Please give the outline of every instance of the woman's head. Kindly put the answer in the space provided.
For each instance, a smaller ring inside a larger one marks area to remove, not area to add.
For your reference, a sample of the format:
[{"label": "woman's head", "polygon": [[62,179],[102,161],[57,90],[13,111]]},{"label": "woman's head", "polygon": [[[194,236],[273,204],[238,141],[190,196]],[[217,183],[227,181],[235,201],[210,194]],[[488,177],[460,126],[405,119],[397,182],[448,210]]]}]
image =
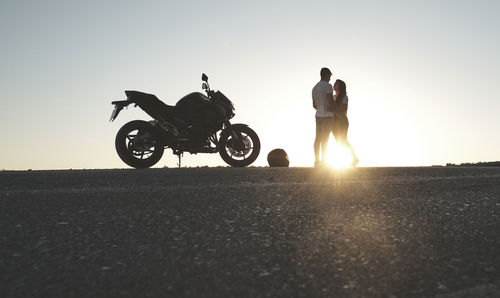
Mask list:
[{"label": "woman's head", "polygon": [[335,82],[333,87],[336,92],[336,93],[343,92],[341,93],[346,94],[346,86],[345,82],[339,79],[338,78]]},{"label": "woman's head", "polygon": [[346,85],[344,81],[337,79],[335,82],[333,87],[336,93],[336,103],[339,104],[346,94]]}]

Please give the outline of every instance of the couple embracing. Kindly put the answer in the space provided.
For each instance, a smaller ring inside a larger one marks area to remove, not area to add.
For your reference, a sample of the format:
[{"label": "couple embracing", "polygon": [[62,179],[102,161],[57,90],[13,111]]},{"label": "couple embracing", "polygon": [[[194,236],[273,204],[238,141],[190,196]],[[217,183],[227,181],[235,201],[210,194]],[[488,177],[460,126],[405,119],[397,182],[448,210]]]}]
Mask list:
[{"label": "couple embracing", "polygon": [[[351,166],[356,166],[359,161],[352,147],[347,139],[347,131],[349,126],[349,122],[347,117],[348,97],[346,91],[346,85],[344,81],[337,79],[333,86],[329,83],[332,75],[331,71],[327,68],[322,68],[320,72],[321,80],[316,84],[312,90],[312,98],[313,106],[316,110],[316,135],[314,143],[315,161],[315,167],[321,166],[326,160],[326,155],[330,131],[334,135],[336,142],[346,147],[350,150],[352,161]],[[320,149],[321,151],[321,160],[320,157]]]}]

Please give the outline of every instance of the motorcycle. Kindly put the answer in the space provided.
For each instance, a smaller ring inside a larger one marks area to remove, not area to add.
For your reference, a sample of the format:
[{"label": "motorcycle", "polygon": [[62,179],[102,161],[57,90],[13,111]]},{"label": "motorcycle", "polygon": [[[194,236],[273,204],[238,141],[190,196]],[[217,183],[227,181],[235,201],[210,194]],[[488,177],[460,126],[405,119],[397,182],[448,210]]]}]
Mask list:
[{"label": "motorcycle", "polygon": [[154,95],[136,91],[125,91],[128,99],[120,101],[113,101],[114,109],[111,115],[110,122],[114,121],[122,109],[132,104],[136,107],[138,106],[155,120],[149,121],[137,120],[131,121],[122,126],[115,137],[115,148],[121,160],[131,167],[138,168],[148,168],[156,164],[162,157],[165,149],[170,148],[179,159],[178,167],[181,167],[181,157],[185,151],[191,154],[204,153],[219,153],[222,159],[228,164],[234,167],[244,167],[253,163],[257,158],[260,152],[260,140],[256,133],[246,124],[231,124],[230,120],[235,116],[233,103],[221,92],[211,90],[206,75],[202,73],[202,89],[206,91],[206,95],[198,92],[190,93],[179,100],[175,106],[167,105]]}]

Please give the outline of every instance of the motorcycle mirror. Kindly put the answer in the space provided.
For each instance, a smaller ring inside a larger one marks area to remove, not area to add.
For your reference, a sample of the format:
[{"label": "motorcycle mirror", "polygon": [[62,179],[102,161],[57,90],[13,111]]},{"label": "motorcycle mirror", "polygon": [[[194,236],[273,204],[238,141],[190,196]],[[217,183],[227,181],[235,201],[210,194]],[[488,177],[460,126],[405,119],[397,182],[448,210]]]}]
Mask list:
[{"label": "motorcycle mirror", "polygon": [[207,75],[203,73],[202,76],[202,81],[207,82],[208,80],[208,79]]},{"label": "motorcycle mirror", "polygon": [[202,89],[205,90],[209,89],[208,88],[207,82],[206,84],[205,81],[202,85]]}]

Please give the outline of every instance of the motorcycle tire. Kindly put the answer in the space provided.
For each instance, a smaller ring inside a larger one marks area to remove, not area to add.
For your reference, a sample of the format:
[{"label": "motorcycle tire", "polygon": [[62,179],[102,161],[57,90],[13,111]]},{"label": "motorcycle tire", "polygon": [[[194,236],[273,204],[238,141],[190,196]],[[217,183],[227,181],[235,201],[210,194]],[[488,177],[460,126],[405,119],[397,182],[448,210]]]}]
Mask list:
[{"label": "motorcycle tire", "polygon": [[[231,129],[225,129],[222,133],[219,140],[219,153],[222,159],[228,164],[234,167],[245,167],[253,163],[257,158],[260,152],[260,141],[258,136],[252,129],[245,125],[241,124],[235,124],[230,127],[238,133],[243,135],[247,142],[243,150],[235,150],[232,145],[234,142]],[[247,147],[248,143],[248,137],[251,142],[251,149]],[[236,157],[242,158],[242,156],[235,156],[234,153],[237,155],[244,154],[243,159],[234,158]],[[252,151],[247,155],[243,153],[249,149]]]},{"label": "motorcycle tire", "polygon": [[[148,168],[156,164],[162,157],[164,150],[164,146],[161,141],[156,135],[152,126],[145,121],[139,120],[135,120],[125,124],[118,132],[115,139],[115,147],[120,159],[128,165],[135,168]],[[153,150],[143,148],[142,155],[140,150],[134,150],[132,142],[138,135],[147,133],[151,137],[147,139],[148,142],[153,143]],[[146,150],[151,154],[147,158],[143,158]],[[137,131],[137,134],[132,139],[130,135],[133,131]]]}]

